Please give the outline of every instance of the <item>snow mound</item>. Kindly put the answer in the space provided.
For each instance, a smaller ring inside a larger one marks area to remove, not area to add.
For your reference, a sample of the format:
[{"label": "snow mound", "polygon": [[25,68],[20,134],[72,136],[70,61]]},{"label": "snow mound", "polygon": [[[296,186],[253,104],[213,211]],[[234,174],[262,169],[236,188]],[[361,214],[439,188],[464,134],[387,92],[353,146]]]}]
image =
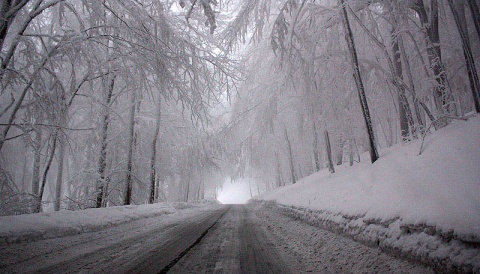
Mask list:
[{"label": "snow mound", "polygon": [[89,209],[78,211],[65,211],[0,217],[0,246],[21,242],[30,242],[45,239],[54,238],[83,233],[97,231],[139,219],[147,218],[176,213],[180,210],[196,207],[201,207],[210,205],[210,203],[197,204],[179,203],[174,204],[168,203],[160,203],[156,204],[133,205],[94,209]]},{"label": "snow mound", "polygon": [[273,201],[277,202],[284,212],[298,218],[339,232],[346,233],[359,240],[384,246],[443,267],[461,268],[480,272],[480,116],[476,115],[467,121],[455,121],[447,127],[426,136],[423,146],[423,153],[419,155],[422,140],[417,140],[405,145],[399,145],[381,152],[381,158],[372,165],[365,162],[332,174],[320,172],[300,180],[297,184],[283,187],[257,197],[256,200]]}]

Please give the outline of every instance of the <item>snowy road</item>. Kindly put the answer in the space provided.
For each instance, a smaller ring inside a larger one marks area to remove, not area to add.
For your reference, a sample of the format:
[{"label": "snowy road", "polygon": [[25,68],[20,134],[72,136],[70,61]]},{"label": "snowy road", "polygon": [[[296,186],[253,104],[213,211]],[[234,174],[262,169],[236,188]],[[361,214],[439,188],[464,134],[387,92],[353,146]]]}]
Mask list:
[{"label": "snowy road", "polygon": [[100,273],[296,273],[302,272],[331,273],[353,272],[358,273],[386,272],[393,273],[427,273],[432,271],[423,266],[387,255],[376,248],[368,247],[341,236],[308,225],[291,219],[265,207],[235,205],[237,206],[217,206],[185,211],[171,216],[154,217],[135,221],[97,232],[27,243],[13,244],[0,249],[0,273],[73,273],[77,272]]}]

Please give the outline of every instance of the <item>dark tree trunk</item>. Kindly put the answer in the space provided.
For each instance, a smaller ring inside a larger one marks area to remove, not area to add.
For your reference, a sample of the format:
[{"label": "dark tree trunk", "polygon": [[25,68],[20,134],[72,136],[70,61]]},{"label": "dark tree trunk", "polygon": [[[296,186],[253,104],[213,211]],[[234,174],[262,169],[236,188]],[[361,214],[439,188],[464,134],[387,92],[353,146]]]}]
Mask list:
[{"label": "dark tree trunk", "polygon": [[478,114],[480,111],[480,84],[471,48],[470,43],[466,22],[463,1],[453,3],[455,2],[452,0],[448,0],[449,5],[453,14],[458,30],[460,34],[465,61],[468,75],[475,107],[475,110]]},{"label": "dark tree trunk", "polygon": [[468,0],[469,7],[471,12],[477,34],[480,39],[480,11],[478,6],[475,0]]},{"label": "dark tree trunk", "polygon": [[13,18],[9,18],[5,15],[10,11],[13,0],[5,0],[0,2],[0,51],[3,47],[3,45],[8,32],[9,27],[11,22]]},{"label": "dark tree trunk", "polygon": [[289,159],[290,171],[292,183],[293,184],[297,183],[296,182],[296,178],[294,166],[294,162],[292,149],[290,140],[289,139],[287,129],[285,125],[284,128],[284,133],[287,144],[287,148],[289,155]]},{"label": "dark tree trunk", "polygon": [[344,143],[346,142],[344,142],[341,137],[338,142],[338,148],[336,165],[338,166],[342,165],[343,161],[343,157]]},{"label": "dark tree trunk", "polygon": [[54,207],[54,211],[58,211],[60,210],[61,202],[62,187],[63,181],[63,176],[65,147],[65,143],[64,136],[58,136],[58,143],[59,147],[58,158],[58,165],[56,183],[55,196]]},{"label": "dark tree trunk", "polygon": [[42,130],[40,127],[35,130],[35,135],[34,148],[33,146],[34,152],[33,168],[32,175],[32,192],[35,196],[39,194],[40,180],[40,176],[41,154],[41,150],[42,134]]},{"label": "dark tree trunk", "polygon": [[135,144],[135,118],[136,102],[136,98],[135,94],[132,95],[131,104],[129,124],[130,124],[128,143],[127,166],[126,183],[125,187],[124,200],[124,205],[131,205],[132,188],[133,162],[133,153]]},{"label": "dark tree trunk", "polygon": [[328,131],[326,130],[325,129],[324,134],[325,142],[327,155],[329,171],[332,173],[335,173],[334,164],[333,166],[332,152],[330,140]]},{"label": "dark tree trunk", "polygon": [[184,202],[188,202],[189,201],[190,189],[190,178],[188,178],[186,187],[186,191],[184,197]]},{"label": "dark tree trunk", "polygon": [[315,122],[313,120],[313,151],[314,155],[315,169],[318,173],[319,170],[320,172],[321,166],[319,155],[318,138],[318,134]]},{"label": "dark tree trunk", "polygon": [[102,132],[100,148],[100,154],[98,168],[99,179],[97,182],[97,192],[96,207],[98,208],[102,207],[104,195],[105,175],[106,171],[107,149],[108,144],[107,140],[109,123],[110,105],[113,93],[115,81],[115,76],[109,76],[109,81],[106,87],[106,97],[104,105],[102,120]]},{"label": "dark tree trunk", "polygon": [[159,201],[160,192],[161,192],[160,180],[157,176],[156,180],[155,184],[156,184],[155,190],[155,194],[154,201]]},{"label": "dark tree trunk", "polygon": [[424,123],[420,114],[420,112],[419,101],[417,97],[414,83],[410,65],[403,41],[403,35],[398,36],[398,43],[402,58],[405,69],[409,83],[410,89],[411,94],[413,98],[413,103],[414,107],[415,115],[417,119],[417,127],[415,127],[416,130],[419,129],[421,134],[423,134],[424,128]]},{"label": "dark tree trunk", "polygon": [[152,141],[152,152],[150,164],[151,171],[150,174],[150,192],[149,203],[152,204],[155,202],[155,195],[156,173],[156,167],[157,159],[156,155],[157,153],[157,142],[159,134],[161,121],[161,106],[159,101],[158,105],[157,114],[156,124],[154,132],[154,137]]},{"label": "dark tree trunk", "polygon": [[42,208],[42,202],[45,186],[47,181],[47,177],[55,154],[57,139],[57,132],[56,130],[52,137],[52,146],[51,146],[49,158],[42,177],[42,183],[40,187],[39,195],[37,197],[37,204],[36,213],[37,213],[41,212]]},{"label": "dark tree trunk", "polygon": [[[408,100],[405,94],[405,88],[399,84],[398,107],[400,123],[401,134],[403,141],[409,141],[410,132],[409,127],[411,131],[414,138],[416,138],[416,134],[415,125],[413,119],[412,114]],[[397,35],[395,35],[395,29],[392,32],[392,38],[393,42],[392,46],[394,58],[394,67],[396,76],[400,79],[403,79],[403,72],[401,60],[401,56],[398,42]]]},{"label": "dark tree trunk", "polygon": [[[0,41],[0,51],[4,51],[5,53],[4,57],[0,61],[0,80],[3,80],[7,68],[14,57],[14,54],[18,46],[22,40],[20,37],[23,36],[31,21],[47,9],[57,4],[64,0],[55,0],[48,3],[40,7],[44,0],[38,0],[31,6],[30,13],[25,17],[25,21],[21,23],[17,31],[16,36],[11,44],[8,49],[3,49],[4,40]],[[10,16],[4,16],[7,14],[0,14],[0,22],[1,31],[3,32],[0,36],[4,35],[3,39],[6,37],[10,24],[18,13],[30,0],[22,0],[16,3],[12,1],[8,0],[5,2],[0,1],[0,7],[4,7],[10,6],[8,12]],[[7,3],[11,3],[10,5]]]},{"label": "dark tree trunk", "polygon": [[349,166],[353,166],[354,162],[354,152],[353,139],[352,137],[349,141]]},{"label": "dark tree trunk", "polygon": [[[0,3],[0,50],[2,52],[5,39],[7,35],[12,22],[15,18],[18,13],[30,0],[12,1],[14,0],[2,0]],[[2,67],[3,69],[3,62]]]},{"label": "dark tree trunk", "polygon": [[[440,44],[439,27],[438,4],[437,0],[431,0],[430,9],[430,21],[429,19],[424,5],[422,0],[416,0],[415,4],[413,8],[419,16],[422,26],[426,31],[426,38],[428,46],[427,50],[430,66],[434,75],[434,77],[437,82],[434,92],[435,104],[438,110],[442,113],[446,113],[450,112],[452,97],[450,93],[446,89],[446,73],[443,65]],[[440,128],[446,126],[445,122],[436,123],[436,127]]]},{"label": "dark tree trunk", "polygon": [[342,8],[342,16],[345,33],[345,37],[348,47],[351,58],[352,66],[354,74],[355,81],[360,102],[363,115],[369,140],[370,150],[369,149],[371,161],[373,164],[379,157],[376,146],[376,143],[374,135],[373,126],[367,100],[363,83],[360,72],[358,59],[354,41],[353,35],[348,18],[347,11],[345,5],[345,0],[341,0]]}]

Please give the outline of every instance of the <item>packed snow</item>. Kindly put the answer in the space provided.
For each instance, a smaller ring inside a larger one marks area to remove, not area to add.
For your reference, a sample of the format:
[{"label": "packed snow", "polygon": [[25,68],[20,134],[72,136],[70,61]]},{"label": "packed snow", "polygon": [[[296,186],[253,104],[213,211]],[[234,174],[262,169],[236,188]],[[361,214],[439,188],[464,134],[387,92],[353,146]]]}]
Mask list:
[{"label": "packed snow", "polygon": [[480,117],[476,115],[465,121],[454,121],[447,127],[425,136],[421,155],[422,139],[381,151],[381,158],[372,165],[367,159],[362,159],[362,163],[350,167],[337,170],[334,174],[322,171],[300,180],[297,184],[280,188],[255,198],[259,200],[276,202],[281,210],[288,214],[316,225],[324,226],[342,233],[346,233],[362,241],[373,243],[411,254],[415,258],[430,262],[448,260],[447,266],[480,271],[480,254],[478,248],[480,240]]}]

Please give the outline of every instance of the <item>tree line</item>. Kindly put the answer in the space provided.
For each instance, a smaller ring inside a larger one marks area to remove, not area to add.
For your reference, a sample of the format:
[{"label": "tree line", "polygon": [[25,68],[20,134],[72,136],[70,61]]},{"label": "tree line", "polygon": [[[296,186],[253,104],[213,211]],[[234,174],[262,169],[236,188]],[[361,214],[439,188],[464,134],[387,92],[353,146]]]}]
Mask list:
[{"label": "tree line", "polygon": [[219,165],[212,159],[217,152],[205,129],[211,120],[211,107],[229,92],[236,74],[234,64],[219,48],[212,35],[212,27],[203,25],[205,18],[212,21],[212,14],[207,14],[204,9],[209,3],[183,5],[183,11],[175,1],[144,0],[140,1],[99,0],[7,0],[0,3],[0,47],[1,51],[0,134],[0,193],[2,214],[14,214],[40,212],[45,207],[73,209],[147,203],[162,201],[187,201],[203,199],[205,186],[212,180]]},{"label": "tree line", "polygon": [[247,176],[256,178],[267,189],[294,183],[299,179],[326,168],[333,172],[342,165],[350,166],[362,160],[374,162],[379,158],[379,149],[421,138],[430,131],[444,127],[454,119],[461,119],[480,110],[478,70],[480,52],[479,3],[474,0],[431,0],[387,1],[335,0],[328,1],[292,0],[282,1],[252,0],[244,2],[236,17],[230,22],[223,38],[228,48],[236,50],[239,42],[246,41],[256,45],[246,52],[247,79],[240,87],[240,96],[233,106],[232,120],[224,134],[224,138],[236,140],[227,150],[234,168],[231,173],[233,177]]},{"label": "tree line", "polygon": [[480,52],[480,14],[477,0],[390,0],[386,1],[358,0],[248,0],[244,1],[92,0],[8,0],[0,2],[0,181],[1,215],[39,212],[45,207],[73,209],[171,201],[198,201],[208,196],[213,198],[225,177],[248,177],[257,182],[257,193],[295,182],[325,168],[331,171],[366,160],[374,162],[379,158],[379,149],[421,138],[430,132],[446,126],[453,119],[462,119],[471,113],[480,111],[478,68]]}]

